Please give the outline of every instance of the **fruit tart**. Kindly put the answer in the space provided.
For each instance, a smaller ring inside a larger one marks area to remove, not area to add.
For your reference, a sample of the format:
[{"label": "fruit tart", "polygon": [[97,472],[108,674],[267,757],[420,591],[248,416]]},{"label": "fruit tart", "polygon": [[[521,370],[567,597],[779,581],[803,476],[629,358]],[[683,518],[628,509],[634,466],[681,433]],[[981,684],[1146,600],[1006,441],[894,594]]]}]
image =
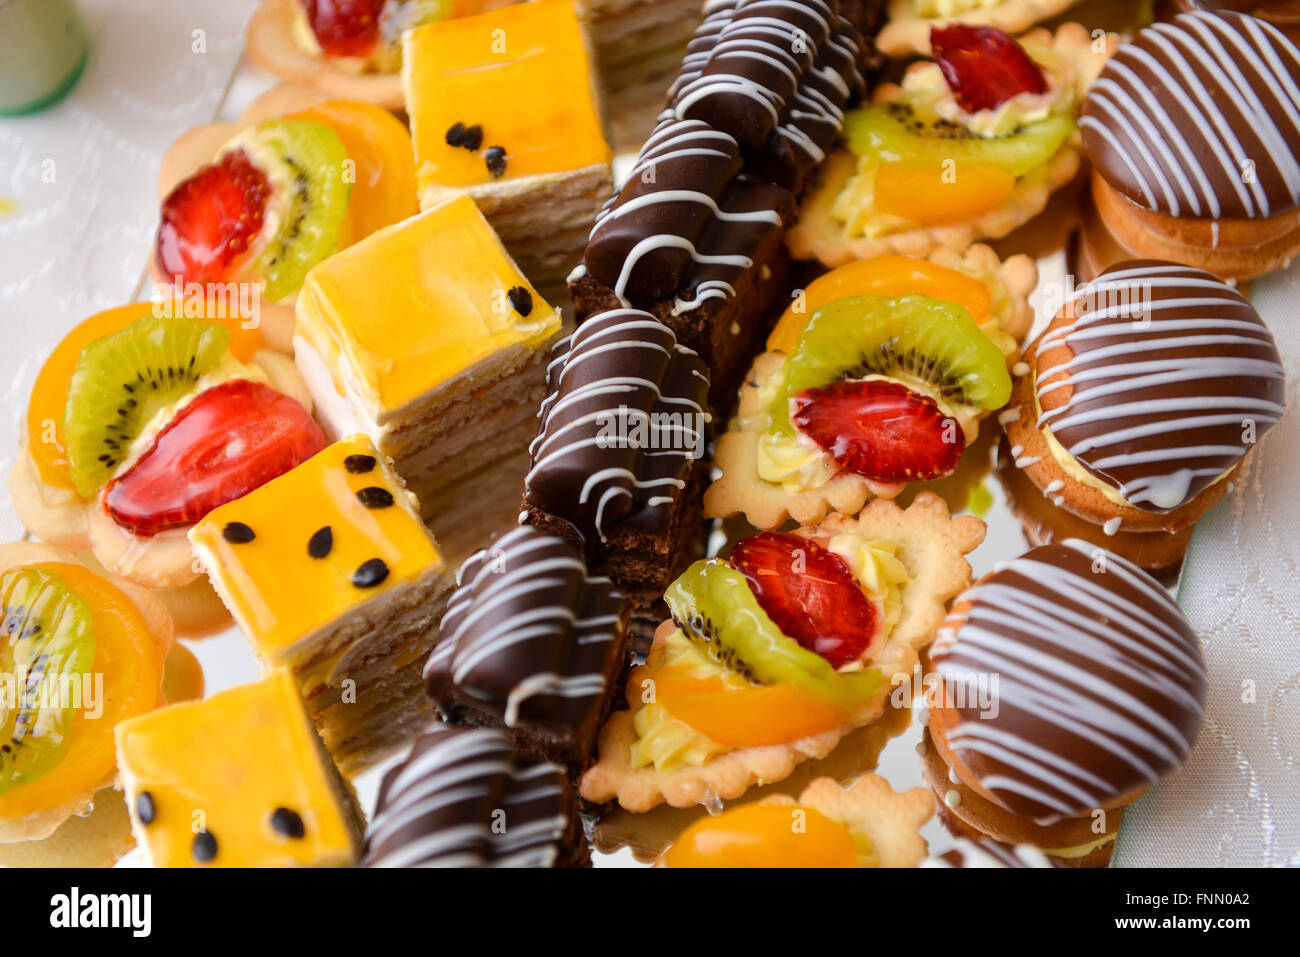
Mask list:
[{"label": "fruit tart", "polygon": [[309,269],[338,250],[417,211],[411,138],[404,125],[386,110],[360,101],[326,100],[309,87],[275,87],[252,104],[237,123],[215,123],[193,128],[177,140],[163,157],[159,176],[160,222],[150,263],[160,297],[203,302],[210,316],[220,307],[261,328],[269,345],[289,353],[293,331],[293,301]]},{"label": "fruit tart", "polygon": [[686,829],[658,860],[657,866],[676,868],[798,868],[915,867],[923,860],[928,846],[918,830],[934,813],[933,799],[923,787],[896,794],[884,778],[868,772],[847,789],[828,776],[812,781],[796,799],[787,795],[777,795],[730,809],[715,817],[703,817]]},{"label": "fruit tart", "polygon": [[895,57],[904,57],[914,54],[929,55],[931,51],[930,31],[956,23],[964,25],[990,27],[1013,34],[1026,30],[1035,24],[1055,17],[1076,4],[1080,0],[889,0],[887,18],[875,43],[883,53]]},{"label": "fruit tart", "polygon": [[1038,273],[1031,259],[1020,254],[1002,262],[987,246],[977,245],[960,254],[940,249],[927,259],[888,255],[852,263],[828,273],[803,289],[779,322],[740,390],[738,413],[718,445],[715,462],[721,474],[705,495],[707,517],[743,515],[758,528],[778,528],[789,518],[805,523],[818,521],[831,511],[854,516],[870,498],[894,498],[909,483],[951,476],[987,413],[1004,405],[1012,389],[1008,368],[1019,356],[1019,345],[1033,318],[1027,299]]},{"label": "fruit tart", "polygon": [[643,812],[665,802],[678,808],[739,798],[752,784],[783,781],[803,760],[825,758],[848,733],[882,717],[893,685],[911,679],[918,657],[944,619],[947,604],[971,579],[966,557],[984,538],[984,523],[971,516],[952,518],[939,496],[923,491],[906,511],[886,499],[873,502],[855,519],[835,515],[791,533],[764,532],[739,542],[727,558],[698,561],[667,589],[665,598],[673,617],[659,627],[646,664],[632,670],[626,688],[627,709],[614,713],[599,733],[597,762],[581,777],[580,795],[594,804],[615,800],[628,811]]},{"label": "fruit tart", "polygon": [[[22,541],[0,546],[0,687],[5,705],[0,717],[0,863],[20,865],[47,847],[70,866],[109,865],[130,848],[130,835],[115,784],[114,730],[118,723],[162,705],[166,661],[173,642],[172,621],[164,606],[151,593],[88,567],[69,550]],[[75,832],[75,846],[63,827]]]},{"label": "fruit tart", "polygon": [[831,266],[890,252],[920,256],[937,247],[962,248],[982,238],[1000,238],[1042,212],[1051,194],[1076,177],[1082,155],[1075,117],[1076,104],[1118,42],[1111,34],[1093,39],[1082,25],[1068,22],[1054,33],[1038,29],[1017,40],[1000,30],[957,23],[932,29],[932,61],[913,63],[899,83],[879,86],[872,104],[845,116],[845,146],[830,156],[786,240],[797,258],[816,258]]},{"label": "fruit tart", "polygon": [[256,66],[282,79],[312,84],[331,95],[372,103],[388,109],[402,110],[404,103],[401,80],[403,31],[423,24],[471,15],[509,5],[518,0],[264,0],[249,21],[245,42],[246,54]]},{"label": "fruit tart", "polygon": [[8,481],[15,512],[34,536],[62,547],[90,550],[108,572],[183,601],[199,578],[185,533],[187,528],[213,508],[243,495],[322,449],[326,440],[311,414],[311,399],[291,359],[266,348],[258,330],[244,330],[239,319],[211,320],[156,315],[148,303],[140,303],[103,312],[81,323],[60,342],[37,376],[25,418],[22,444]]}]

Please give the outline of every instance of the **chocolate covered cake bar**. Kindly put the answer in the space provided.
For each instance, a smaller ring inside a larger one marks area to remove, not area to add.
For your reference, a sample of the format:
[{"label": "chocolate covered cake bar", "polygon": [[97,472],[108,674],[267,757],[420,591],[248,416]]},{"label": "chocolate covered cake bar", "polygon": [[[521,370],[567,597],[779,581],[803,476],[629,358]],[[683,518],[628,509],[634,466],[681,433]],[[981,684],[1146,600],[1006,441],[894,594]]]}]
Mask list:
[{"label": "chocolate covered cake bar", "polygon": [[459,584],[442,621],[442,639],[425,665],[424,674],[430,696],[443,717],[450,722],[506,728],[526,757],[562,764],[575,774],[583,771],[591,756],[597,731],[619,694],[621,677],[628,661],[627,609],[625,600],[607,578],[590,575],[578,551],[566,541],[522,526],[473,556],[459,572]]},{"label": "chocolate covered cake bar", "polygon": [[578,813],[578,801],[562,767],[521,757],[507,733],[489,728],[465,729],[444,728],[419,737],[405,761],[384,776],[368,836],[365,867],[588,867],[590,854]]},{"label": "chocolate covered cake bar", "polygon": [[785,303],[776,301],[783,294],[789,263],[781,242],[783,225],[794,214],[794,196],[784,188],[742,174],[743,160],[736,139],[697,120],[664,119],[647,141],[621,192],[601,211],[580,265],[569,278],[579,323],[596,313],[625,308],[643,309],[670,327],[680,343],[696,351],[709,369],[712,386],[710,403],[716,410],[730,402],[753,350]]},{"label": "chocolate covered cake bar", "polygon": [[524,521],[582,547],[593,573],[608,576],[629,599],[635,624],[652,629],[662,618],[661,592],[703,550],[702,489],[707,478],[708,374],[698,354],[679,343],[672,330],[647,312],[617,308],[591,317],[557,345],[548,371],[550,392],[542,406],[540,431],[531,446],[532,463],[525,482]]},{"label": "chocolate covered cake bar", "polygon": [[717,0],[706,5],[708,15],[697,31],[679,75],[670,91],[667,118],[700,120],[736,139],[745,154],[747,172],[799,192],[808,174],[822,161],[840,134],[846,107],[866,93],[864,71],[874,66],[873,49],[835,0],[810,0],[801,4],[766,0]]}]

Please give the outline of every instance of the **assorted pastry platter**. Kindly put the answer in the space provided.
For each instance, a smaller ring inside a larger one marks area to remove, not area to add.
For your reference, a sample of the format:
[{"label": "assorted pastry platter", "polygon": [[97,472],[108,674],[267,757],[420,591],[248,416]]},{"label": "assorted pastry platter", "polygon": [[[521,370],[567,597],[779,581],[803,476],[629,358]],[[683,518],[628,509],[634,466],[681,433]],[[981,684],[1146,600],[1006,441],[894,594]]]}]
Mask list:
[{"label": "assorted pastry platter", "polygon": [[[1171,595],[1194,525],[1221,499],[1286,405],[1284,373],[1274,336],[1249,302],[1249,281],[1282,267],[1300,247],[1300,47],[1270,10],[1162,10],[1156,23],[1096,24],[1066,2],[881,0],[264,0],[248,26],[247,58],[279,81],[237,119],[185,132],[163,158],[151,269],[156,297],[85,318],[52,349],[28,399],[9,501],[33,540],[0,545],[0,594],[13,701],[0,709],[0,864],[203,866],[890,866],[1100,867],[1111,861],[1125,808],[1185,762],[1204,720],[1207,678],[1199,640]],[[252,652],[206,681],[193,648]]]}]

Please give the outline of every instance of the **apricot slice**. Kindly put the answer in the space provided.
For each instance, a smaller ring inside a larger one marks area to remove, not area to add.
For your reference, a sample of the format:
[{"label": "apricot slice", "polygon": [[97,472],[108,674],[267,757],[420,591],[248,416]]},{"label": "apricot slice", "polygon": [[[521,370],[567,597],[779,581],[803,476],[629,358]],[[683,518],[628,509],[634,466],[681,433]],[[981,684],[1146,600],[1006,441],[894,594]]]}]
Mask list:
[{"label": "apricot slice", "polygon": [[710,739],[729,748],[756,747],[788,743],[836,729],[848,719],[844,709],[810,691],[788,684],[736,687],[727,685],[720,676],[694,677],[679,668],[665,667],[649,675],[655,682],[656,699],[668,713]]},{"label": "apricot slice", "polygon": [[717,817],[700,819],[685,830],[663,856],[662,862],[666,867],[787,868],[851,868],[859,865],[859,851],[853,835],[846,827],[811,808],[779,804],[749,804],[727,811]]},{"label": "apricot slice", "polygon": [[987,213],[1003,204],[1012,193],[1017,179],[1012,172],[996,164],[973,161],[946,160],[941,162],[923,161],[906,161],[883,163],[877,169],[875,177],[874,202],[877,210],[925,225],[943,225],[966,221]]},{"label": "apricot slice", "polygon": [[895,297],[913,293],[956,303],[966,308],[977,324],[983,324],[992,306],[992,294],[985,283],[960,271],[937,265],[924,259],[895,255],[886,255],[850,263],[836,269],[809,284],[801,297],[786,310],[767,342],[767,349],[793,353],[797,347],[799,337],[812,315],[821,307],[838,299],[865,294]]}]

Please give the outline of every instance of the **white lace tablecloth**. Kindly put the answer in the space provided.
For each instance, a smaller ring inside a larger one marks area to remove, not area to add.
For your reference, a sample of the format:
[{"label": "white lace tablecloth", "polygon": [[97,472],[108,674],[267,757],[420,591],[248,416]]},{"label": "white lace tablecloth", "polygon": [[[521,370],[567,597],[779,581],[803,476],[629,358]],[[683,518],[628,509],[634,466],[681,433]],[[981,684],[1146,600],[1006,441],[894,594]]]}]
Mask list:
[{"label": "white lace tablecloth", "polygon": [[[68,99],[39,116],[0,120],[0,383],[4,387],[0,432],[0,469],[6,471],[17,445],[19,420],[38,367],[62,333],[88,314],[141,297],[157,212],[155,180],[162,152],[181,131],[214,118],[231,119],[272,80],[240,62],[243,27],[257,0],[81,0],[93,47],[86,74]],[[1300,555],[1293,539],[1299,524],[1300,411],[1294,397],[1300,378],[1300,268],[1256,284],[1253,298],[1277,335],[1288,363],[1292,412],[1266,440],[1236,491],[1199,526],[1183,581],[1181,602],[1204,641],[1212,678],[1207,723],[1192,759],[1182,772],[1148,793],[1126,817],[1116,861],[1120,866],[1300,864]],[[258,670],[241,638],[233,632],[192,645],[203,664],[210,691],[255,678]],[[0,542],[16,539],[24,531],[8,507],[7,491],[0,496]],[[902,774],[920,778],[910,745],[900,749]],[[977,576],[1002,557],[985,546],[977,557]],[[370,807],[373,779],[362,782],[362,805]],[[895,787],[913,786],[914,780],[893,780]]]}]

